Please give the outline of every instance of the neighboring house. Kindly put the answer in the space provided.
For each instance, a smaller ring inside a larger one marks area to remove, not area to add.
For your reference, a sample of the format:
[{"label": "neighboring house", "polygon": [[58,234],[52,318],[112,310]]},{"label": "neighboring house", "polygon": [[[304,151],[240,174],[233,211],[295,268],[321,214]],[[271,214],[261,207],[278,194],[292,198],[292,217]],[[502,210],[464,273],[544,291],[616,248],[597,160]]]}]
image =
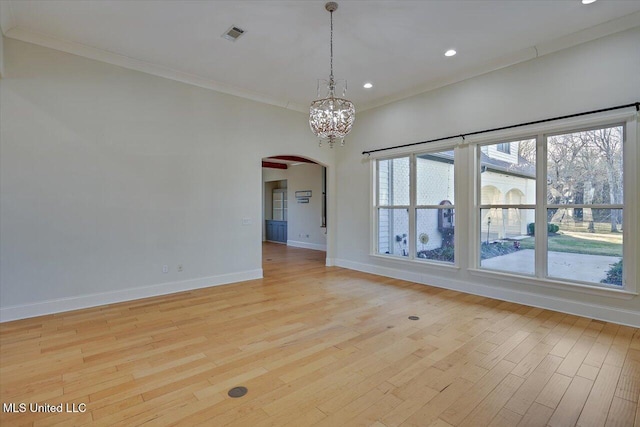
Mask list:
[{"label": "neighboring house", "polygon": [[[418,252],[436,249],[448,244],[453,233],[455,213],[453,151],[441,152],[416,156],[416,187],[418,204],[416,208],[416,247]],[[518,155],[520,142],[514,142],[482,146],[480,154],[482,197],[481,204],[510,205],[535,204],[535,166]],[[379,204],[389,206],[378,210],[379,219],[378,252],[408,257],[409,249],[409,207],[409,157],[379,161],[378,180],[380,199]],[[526,235],[528,223],[534,222],[534,209],[483,209],[481,224],[482,239],[486,239],[488,234],[490,240],[509,238]],[[451,209],[440,209],[435,206],[453,205]],[[489,227],[487,218],[492,218]]]},{"label": "neighboring house", "polygon": [[[519,156],[520,141],[487,145],[481,148],[481,196],[480,205],[535,205],[535,165]],[[487,240],[487,231],[489,240],[511,238],[527,234],[527,224],[534,222],[535,209],[517,209],[513,208],[505,209],[494,208],[483,210],[481,218],[481,231],[483,240]],[[490,226],[488,219],[491,218]]]}]

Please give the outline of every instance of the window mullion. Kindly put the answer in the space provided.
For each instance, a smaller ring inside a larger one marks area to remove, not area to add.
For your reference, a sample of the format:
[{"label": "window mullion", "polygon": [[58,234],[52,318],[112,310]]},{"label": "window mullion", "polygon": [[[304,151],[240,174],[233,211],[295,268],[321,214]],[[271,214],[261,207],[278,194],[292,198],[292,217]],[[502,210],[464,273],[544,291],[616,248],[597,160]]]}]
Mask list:
[{"label": "window mullion", "polygon": [[536,144],[537,148],[536,153],[536,193],[535,232],[534,240],[535,250],[535,277],[544,278],[547,276],[547,222],[547,149],[546,136],[542,134],[538,134]]},{"label": "window mullion", "polygon": [[416,218],[417,190],[416,191],[417,184],[416,161],[416,155],[412,154],[410,157],[410,181],[409,179],[410,195],[409,220],[409,234],[408,238],[409,250],[409,259],[416,259],[416,229],[417,231]]},{"label": "window mullion", "polygon": [[481,241],[482,243],[481,233],[482,225],[481,227],[482,212],[480,207],[481,203],[481,170],[482,166],[481,157],[481,152],[482,148],[478,144],[475,151],[475,164],[473,169],[475,172],[475,184],[473,209],[475,213],[472,232],[475,238],[469,240],[473,242],[470,252],[471,256],[473,256],[473,261],[469,263],[469,266],[473,268],[480,268],[481,264],[480,256],[481,258]]}]

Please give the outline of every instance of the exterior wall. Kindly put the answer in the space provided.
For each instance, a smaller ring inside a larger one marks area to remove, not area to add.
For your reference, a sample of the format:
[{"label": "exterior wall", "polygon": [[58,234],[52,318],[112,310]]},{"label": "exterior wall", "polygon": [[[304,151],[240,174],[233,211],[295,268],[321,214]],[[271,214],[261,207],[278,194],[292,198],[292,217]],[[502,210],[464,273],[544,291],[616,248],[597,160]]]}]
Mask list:
[{"label": "exterior wall", "polygon": [[[409,204],[409,164],[407,159],[394,159],[379,163],[378,182],[380,190],[379,199],[379,205],[397,206]],[[378,234],[378,253],[402,256],[408,255],[408,248],[406,244],[408,240],[408,217],[406,208],[396,208],[394,209],[382,209],[378,210],[379,220],[382,225]]]},{"label": "exterior wall", "polygon": [[519,141],[512,141],[514,142],[509,142],[510,146],[510,152],[506,153],[499,150],[497,144],[493,144],[488,146],[484,146],[483,150],[489,157],[507,162],[514,164],[518,164],[518,153]]},{"label": "exterior wall", "polygon": [[[481,204],[535,204],[535,180],[488,170],[481,175],[482,192]],[[487,236],[487,231],[492,231],[490,239],[500,239],[527,234],[527,224],[535,220],[534,210],[500,209],[491,209],[491,212],[487,211],[481,220],[481,231],[483,238]],[[487,228],[487,215],[492,217],[491,227]]]},{"label": "exterior wall", "polygon": [[[454,164],[445,162],[419,158],[416,159],[416,175],[417,205],[438,205],[443,201],[447,200],[455,205],[454,194]],[[416,224],[417,228],[416,242],[418,236],[422,233],[426,233],[429,239],[426,245],[419,243],[417,245],[417,250],[430,250],[442,247],[442,235],[438,228],[438,210],[434,209],[428,209],[424,214],[422,221],[418,220]]]}]

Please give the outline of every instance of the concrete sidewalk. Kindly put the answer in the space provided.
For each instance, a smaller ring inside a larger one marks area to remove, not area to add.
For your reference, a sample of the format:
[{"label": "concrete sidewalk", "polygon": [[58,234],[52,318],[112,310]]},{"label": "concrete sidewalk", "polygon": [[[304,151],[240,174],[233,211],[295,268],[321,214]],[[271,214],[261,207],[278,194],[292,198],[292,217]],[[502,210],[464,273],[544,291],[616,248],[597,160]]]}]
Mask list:
[{"label": "concrete sidewalk", "polygon": [[[611,265],[619,261],[621,257],[610,256],[592,255],[558,252],[551,251],[549,255],[548,273],[550,277],[582,281],[587,282],[598,283],[606,277],[606,272],[610,269]],[[509,254],[495,257],[481,261],[481,267],[507,272],[520,273],[534,275],[534,250],[530,249],[525,249]]]}]

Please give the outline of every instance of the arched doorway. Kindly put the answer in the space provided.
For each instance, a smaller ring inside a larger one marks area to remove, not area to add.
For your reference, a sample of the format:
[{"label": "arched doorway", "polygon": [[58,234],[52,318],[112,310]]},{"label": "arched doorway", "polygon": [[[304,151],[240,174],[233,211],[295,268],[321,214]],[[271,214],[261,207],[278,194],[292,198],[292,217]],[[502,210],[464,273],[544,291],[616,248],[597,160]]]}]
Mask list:
[{"label": "arched doorway", "polygon": [[[263,197],[262,208],[262,242],[274,243],[288,247],[308,249],[321,252],[326,264],[331,265],[331,255],[332,225],[329,219],[330,206],[328,186],[329,176],[327,166],[315,160],[302,156],[286,154],[277,154],[262,159],[262,193]],[[265,261],[263,255],[263,267]]]}]

